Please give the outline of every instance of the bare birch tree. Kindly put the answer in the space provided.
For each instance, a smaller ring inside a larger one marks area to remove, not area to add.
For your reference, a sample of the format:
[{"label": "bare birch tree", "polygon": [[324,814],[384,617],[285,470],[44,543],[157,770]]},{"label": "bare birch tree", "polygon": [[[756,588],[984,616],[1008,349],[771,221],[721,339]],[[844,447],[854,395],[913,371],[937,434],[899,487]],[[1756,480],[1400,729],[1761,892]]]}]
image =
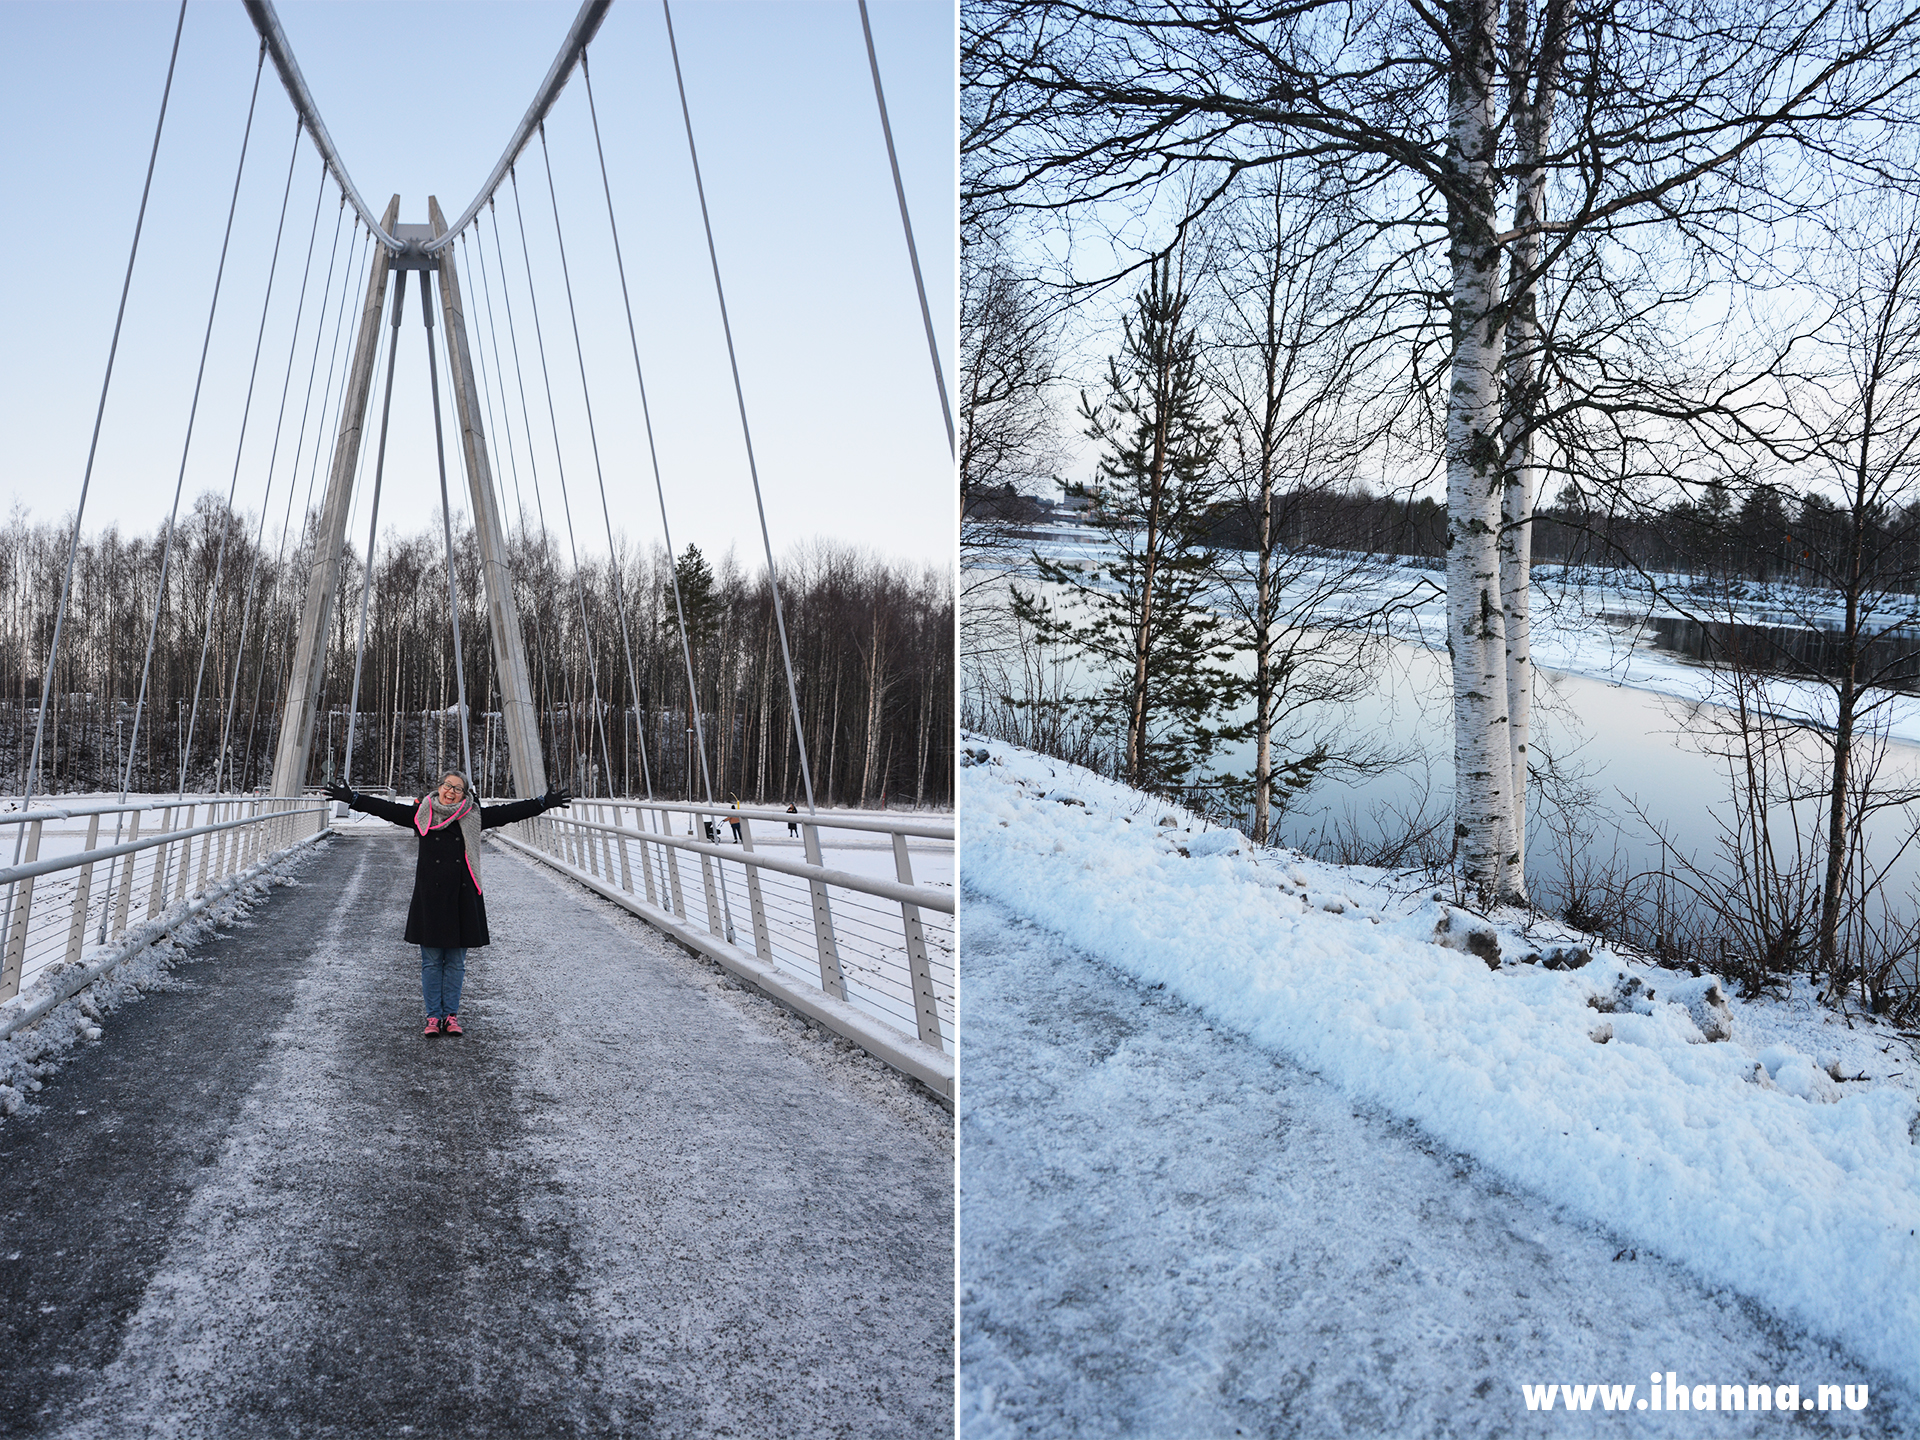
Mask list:
[{"label": "bare birch tree", "polygon": [[1414,315],[1421,297],[1445,327],[1448,635],[1454,683],[1455,826],[1462,879],[1488,900],[1522,899],[1526,736],[1532,684],[1525,591],[1535,462],[1526,441],[1551,417],[1538,406],[1553,368],[1534,305],[1542,287],[1599,235],[1632,252],[1643,232],[1676,231],[1703,256],[1739,250],[1750,227],[1824,198],[1835,174],[1880,175],[1885,126],[1908,118],[1920,13],[1906,7],[1707,0],[1679,11],[1656,0],[1456,0],[1436,8],[1404,1],[1363,8],[1320,0],[1278,6],[1133,0],[1096,7],[1068,0],[979,0],[963,18],[963,203],[972,214],[1004,207],[1070,214],[1109,210],[1124,199],[1172,227],[1237,198],[1242,176],[1284,162],[1339,164],[1382,232],[1381,264],[1402,267],[1404,283],[1383,289]]},{"label": "bare birch tree", "polygon": [[1306,194],[1291,193],[1279,168],[1254,183],[1255,196],[1213,234],[1211,275],[1219,297],[1209,350],[1213,388],[1225,407],[1230,438],[1226,451],[1244,533],[1222,538],[1219,569],[1232,642],[1252,659],[1247,685],[1254,711],[1241,730],[1253,745],[1252,775],[1229,779],[1229,789],[1251,793],[1254,841],[1268,843],[1276,813],[1327,769],[1361,762],[1358,745],[1328,733],[1325,706],[1355,699],[1370,687],[1388,616],[1407,600],[1372,553],[1371,538],[1320,523],[1304,544],[1295,514],[1353,487],[1377,436],[1353,418],[1373,353],[1365,332],[1367,272],[1359,263],[1365,242],[1324,176],[1310,172]]}]

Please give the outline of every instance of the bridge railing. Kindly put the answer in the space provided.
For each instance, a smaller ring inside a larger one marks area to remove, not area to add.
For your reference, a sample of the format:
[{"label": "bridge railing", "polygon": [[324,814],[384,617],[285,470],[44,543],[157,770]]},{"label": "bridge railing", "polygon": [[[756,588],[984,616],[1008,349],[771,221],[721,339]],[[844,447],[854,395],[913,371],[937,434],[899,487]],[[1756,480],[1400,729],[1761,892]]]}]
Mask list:
[{"label": "bridge railing", "polygon": [[[748,957],[777,980],[850,1008],[917,1042],[945,1079],[927,1082],[949,1096],[954,1042],[955,911],[951,821],[879,813],[831,812],[811,817],[779,810],[631,800],[579,800],[515,827],[528,847],[647,920],[758,982],[763,978],[735,962]],[[916,850],[924,873],[915,876]],[[823,1023],[835,1024],[830,1005]]]},{"label": "bridge railing", "polygon": [[[259,796],[191,797],[126,804],[51,806],[0,815],[0,858],[12,857],[18,840],[20,862],[0,869],[0,1004],[13,998],[51,966],[80,961],[89,944],[104,945],[140,932],[150,942],[195,914],[236,877],[326,828],[326,806],[310,800]],[[5,1031],[30,1022],[17,1014],[0,1018]]]}]

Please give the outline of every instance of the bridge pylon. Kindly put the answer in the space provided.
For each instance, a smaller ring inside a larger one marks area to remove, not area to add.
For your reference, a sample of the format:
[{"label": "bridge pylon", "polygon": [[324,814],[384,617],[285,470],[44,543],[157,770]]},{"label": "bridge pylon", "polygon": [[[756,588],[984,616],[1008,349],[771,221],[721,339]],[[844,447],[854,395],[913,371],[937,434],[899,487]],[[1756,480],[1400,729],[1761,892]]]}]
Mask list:
[{"label": "bridge pylon", "polygon": [[376,244],[354,350],[275,752],[271,791],[276,795],[299,795],[305,783],[326,668],[326,639],[338,593],[349,516],[381,328],[392,272],[397,268],[421,270],[423,285],[437,272],[449,366],[482,571],[511,775],[518,797],[543,794],[546,780],[524,643],[510,581],[505,541],[478,404],[478,393],[452,246],[428,255],[420,244],[445,232],[445,221],[436,198],[429,197],[430,226],[396,225],[400,197],[395,194],[381,219],[381,229],[408,244],[398,255]]}]

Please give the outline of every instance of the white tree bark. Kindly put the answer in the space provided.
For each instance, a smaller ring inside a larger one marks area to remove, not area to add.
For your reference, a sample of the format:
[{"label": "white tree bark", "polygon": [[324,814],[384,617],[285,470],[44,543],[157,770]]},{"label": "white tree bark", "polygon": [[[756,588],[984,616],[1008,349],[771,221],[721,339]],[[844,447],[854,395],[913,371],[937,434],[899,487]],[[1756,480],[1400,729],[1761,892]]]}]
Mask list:
[{"label": "white tree bark", "polygon": [[1501,316],[1501,252],[1494,235],[1496,118],[1494,65],[1498,13],[1495,0],[1457,0],[1449,124],[1452,181],[1449,208],[1453,347],[1446,443],[1448,512],[1447,611],[1454,698],[1456,842],[1462,879],[1484,899],[1506,898],[1514,842],[1505,637],[1498,548],[1503,469],[1500,463],[1501,398],[1499,369],[1505,344]]},{"label": "white tree bark", "polygon": [[1513,848],[1506,897],[1524,898],[1528,757],[1534,672],[1530,655],[1530,529],[1538,486],[1532,425],[1537,413],[1542,371],[1535,277],[1543,246],[1535,226],[1543,218],[1546,174],[1543,156],[1555,106],[1560,63],[1565,41],[1565,0],[1547,0],[1536,53],[1530,59],[1526,0],[1510,0],[1507,38],[1510,84],[1509,118],[1515,134],[1521,170],[1514,208],[1514,239],[1508,258],[1509,277],[1505,425],[1502,437],[1503,475],[1499,553],[1504,631],[1510,767],[1509,787]]}]

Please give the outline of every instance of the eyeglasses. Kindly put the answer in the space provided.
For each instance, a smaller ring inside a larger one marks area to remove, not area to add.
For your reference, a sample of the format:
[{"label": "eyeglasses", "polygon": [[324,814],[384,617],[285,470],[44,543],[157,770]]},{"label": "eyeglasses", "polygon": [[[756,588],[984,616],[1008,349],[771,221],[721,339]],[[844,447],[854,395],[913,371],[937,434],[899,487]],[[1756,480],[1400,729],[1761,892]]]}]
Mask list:
[{"label": "eyeglasses", "polygon": [[457,784],[449,783],[443,783],[439,788],[443,791],[449,791],[458,795],[462,795],[466,794],[465,787]]}]

